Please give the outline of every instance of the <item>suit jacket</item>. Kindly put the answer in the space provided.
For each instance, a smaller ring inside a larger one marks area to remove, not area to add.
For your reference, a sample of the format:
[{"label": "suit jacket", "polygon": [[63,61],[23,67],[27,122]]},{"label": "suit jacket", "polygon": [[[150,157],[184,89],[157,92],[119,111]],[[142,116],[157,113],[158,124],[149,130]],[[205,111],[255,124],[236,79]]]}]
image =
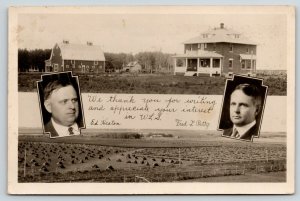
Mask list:
[{"label": "suit jacket", "polygon": [[[239,139],[250,140],[251,140],[253,136],[258,136],[258,127],[257,123],[247,131],[244,135],[239,138]],[[226,129],[224,130],[223,135],[224,136],[231,136],[233,131],[233,127],[232,127],[228,129]]]},{"label": "suit jacket", "polygon": [[53,125],[51,120],[49,120],[48,123],[45,124],[44,128],[45,132],[50,132],[50,137],[58,137],[59,135],[55,129]]}]

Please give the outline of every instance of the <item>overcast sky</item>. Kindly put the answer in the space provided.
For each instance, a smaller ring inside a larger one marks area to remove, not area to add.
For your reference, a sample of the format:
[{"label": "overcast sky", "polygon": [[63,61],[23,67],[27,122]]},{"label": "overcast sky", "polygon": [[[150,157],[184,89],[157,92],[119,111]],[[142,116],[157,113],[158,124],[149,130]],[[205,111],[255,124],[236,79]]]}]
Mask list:
[{"label": "overcast sky", "polygon": [[220,23],[224,23],[226,27],[231,28],[243,34],[251,40],[258,44],[257,55],[257,69],[286,69],[286,58],[287,24],[285,15],[274,14],[238,15],[233,14],[229,15],[187,14],[171,14],[167,15],[163,14],[20,14],[18,18],[18,48],[36,49],[38,48],[45,49],[49,49],[53,47],[55,43],[59,43],[64,40],[68,40],[72,43],[80,43],[85,44],[87,40],[97,45],[101,46],[104,52],[114,52],[135,53],[143,51],[161,51],[165,53],[183,53],[183,42],[189,39],[197,36],[202,32],[214,27],[218,27]]}]

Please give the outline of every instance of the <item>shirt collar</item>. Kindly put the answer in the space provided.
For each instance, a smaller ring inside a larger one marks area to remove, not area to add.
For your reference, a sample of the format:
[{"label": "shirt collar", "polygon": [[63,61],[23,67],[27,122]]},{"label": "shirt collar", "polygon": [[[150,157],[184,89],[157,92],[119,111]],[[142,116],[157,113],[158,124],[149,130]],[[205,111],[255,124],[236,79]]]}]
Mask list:
[{"label": "shirt collar", "polygon": [[256,120],[254,120],[254,121],[246,125],[239,127],[235,125],[234,124],[233,131],[235,128],[238,132],[240,136],[241,137],[246,134],[246,132],[252,128],[256,123]]},{"label": "shirt collar", "polygon": [[71,126],[67,127],[59,124],[54,121],[52,117],[51,120],[54,128],[57,132],[60,138],[61,137],[70,136],[68,128],[71,127],[73,128],[73,131],[74,135],[80,135],[80,132],[78,126],[76,122]]}]

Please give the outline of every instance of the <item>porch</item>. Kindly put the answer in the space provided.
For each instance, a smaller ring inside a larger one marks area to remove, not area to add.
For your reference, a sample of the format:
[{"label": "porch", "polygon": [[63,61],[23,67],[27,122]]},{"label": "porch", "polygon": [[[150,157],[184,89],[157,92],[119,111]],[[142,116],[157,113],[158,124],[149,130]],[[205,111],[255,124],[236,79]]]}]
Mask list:
[{"label": "porch", "polygon": [[203,51],[202,54],[189,54],[177,55],[173,57],[174,59],[174,74],[183,74],[186,76],[199,76],[203,75],[212,76],[220,76],[222,72],[222,60],[223,56],[214,52]]}]

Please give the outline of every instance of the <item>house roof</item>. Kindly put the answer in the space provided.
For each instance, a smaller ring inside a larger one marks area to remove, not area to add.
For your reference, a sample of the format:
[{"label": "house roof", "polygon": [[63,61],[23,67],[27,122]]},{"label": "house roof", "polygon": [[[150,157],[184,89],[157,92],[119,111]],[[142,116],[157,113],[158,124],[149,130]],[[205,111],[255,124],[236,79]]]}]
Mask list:
[{"label": "house roof", "polygon": [[209,51],[199,50],[196,52],[192,52],[184,54],[179,54],[172,57],[179,58],[183,58],[181,57],[190,58],[220,58],[224,57],[222,55],[215,52]]},{"label": "house roof", "polygon": [[214,43],[223,42],[232,43],[245,44],[256,45],[255,43],[247,38],[242,34],[232,29],[231,29],[224,27],[224,23],[221,27],[211,29],[207,31],[202,33],[198,36],[190,39],[182,43],[187,44],[207,43]]},{"label": "house roof", "polygon": [[241,59],[246,60],[253,60],[254,59],[255,60],[256,59],[256,55],[248,54],[240,54]]},{"label": "house roof", "polygon": [[103,52],[100,46],[92,45],[77,44],[63,43],[58,44],[58,45],[61,50],[62,58],[66,60],[77,60],[96,61],[105,61],[105,57]]},{"label": "house roof", "polygon": [[133,61],[131,62],[130,62],[125,66],[129,67],[134,66],[138,64],[138,61]]}]

